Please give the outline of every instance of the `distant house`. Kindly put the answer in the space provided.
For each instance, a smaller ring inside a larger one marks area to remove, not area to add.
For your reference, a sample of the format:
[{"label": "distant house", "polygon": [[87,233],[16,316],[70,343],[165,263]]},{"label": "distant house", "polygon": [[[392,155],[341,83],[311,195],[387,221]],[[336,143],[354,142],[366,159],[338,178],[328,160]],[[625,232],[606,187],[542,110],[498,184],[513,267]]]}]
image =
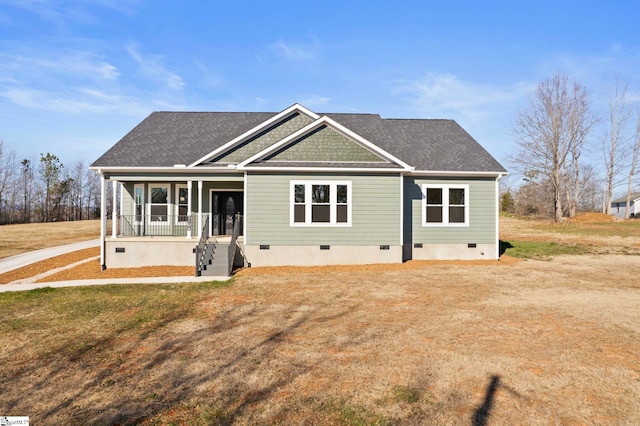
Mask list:
[{"label": "distant house", "polygon": [[[621,197],[612,201],[611,205],[612,209],[612,214],[617,217],[621,218],[625,218],[625,212],[626,208],[627,196],[625,195]],[[633,217],[637,218],[640,217],[640,192],[635,192],[631,194],[630,201],[630,208],[629,212],[628,217]]]},{"label": "distant house", "polygon": [[[297,103],[278,113],[244,112],[153,112],[90,166],[102,175],[102,267],[126,267],[150,265],[197,265],[198,273],[227,274],[233,261],[256,266],[397,263],[412,259],[498,259],[498,180],[508,172],[453,120],[384,119],[374,114],[315,113]],[[118,208],[106,213],[106,183],[119,190]],[[106,214],[113,216],[111,229],[106,230]]]}]

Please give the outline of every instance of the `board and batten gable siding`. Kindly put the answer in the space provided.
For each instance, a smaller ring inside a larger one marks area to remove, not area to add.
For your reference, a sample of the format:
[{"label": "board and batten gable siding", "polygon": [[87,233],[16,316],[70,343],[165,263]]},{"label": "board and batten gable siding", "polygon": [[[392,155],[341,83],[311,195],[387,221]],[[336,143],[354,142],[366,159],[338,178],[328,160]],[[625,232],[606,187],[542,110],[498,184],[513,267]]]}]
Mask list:
[{"label": "board and batten gable siding", "polygon": [[[400,187],[401,183],[399,174],[364,174],[280,173],[256,173],[252,172],[247,174],[246,232],[247,244],[254,245],[275,245],[298,246],[323,245],[357,246],[400,245],[401,237]],[[290,226],[291,181],[315,181],[351,181],[352,199],[352,211],[351,226]]]},{"label": "board and batten gable siding", "polygon": [[[483,244],[496,244],[496,186],[494,178],[445,179],[437,178],[406,177],[404,187],[404,221],[405,225],[404,232],[405,243],[441,244],[466,244],[470,243]],[[423,184],[462,185],[469,185],[469,226],[423,226],[422,221],[423,198],[422,189]]]}]

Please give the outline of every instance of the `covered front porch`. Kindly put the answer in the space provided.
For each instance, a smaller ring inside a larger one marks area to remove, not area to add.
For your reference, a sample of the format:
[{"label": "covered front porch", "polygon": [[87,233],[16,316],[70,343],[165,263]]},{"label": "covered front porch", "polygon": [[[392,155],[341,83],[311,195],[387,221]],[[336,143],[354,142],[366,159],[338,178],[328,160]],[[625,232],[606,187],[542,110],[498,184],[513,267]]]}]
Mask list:
[{"label": "covered front porch", "polygon": [[[134,267],[164,265],[187,266],[196,265],[196,251],[199,246],[206,245],[210,235],[218,246],[230,244],[232,237],[234,246],[243,241],[242,235],[245,227],[243,211],[244,203],[244,176],[237,174],[198,176],[197,180],[189,176],[170,175],[156,176],[144,176],[131,173],[119,175],[103,175],[101,194],[101,231],[102,244],[101,261],[103,268]],[[111,204],[107,210],[107,186],[111,184]]]}]

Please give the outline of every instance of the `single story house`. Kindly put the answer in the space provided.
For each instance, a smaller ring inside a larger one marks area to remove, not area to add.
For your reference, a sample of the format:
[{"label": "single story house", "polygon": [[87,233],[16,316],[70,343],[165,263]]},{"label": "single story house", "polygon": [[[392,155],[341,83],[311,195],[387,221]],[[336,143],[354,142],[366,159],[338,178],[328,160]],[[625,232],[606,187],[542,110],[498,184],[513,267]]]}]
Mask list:
[{"label": "single story house", "polygon": [[[194,265],[198,273],[229,273],[234,262],[251,266],[398,263],[411,259],[499,259],[498,221],[499,213],[499,179],[508,172],[477,142],[453,120],[431,119],[385,119],[375,114],[330,113],[318,114],[297,103],[278,113],[256,112],[153,112],[90,166],[102,176],[102,268],[156,265]],[[106,184],[113,184],[113,210],[106,212]],[[111,229],[107,230],[107,215],[112,215]]]},{"label": "single story house", "polygon": [[627,198],[627,194],[621,197],[612,201],[611,205],[612,209],[612,214],[617,217],[622,219],[627,218],[640,218],[640,192],[631,193],[630,200],[630,208],[627,217],[625,217],[626,206]]}]

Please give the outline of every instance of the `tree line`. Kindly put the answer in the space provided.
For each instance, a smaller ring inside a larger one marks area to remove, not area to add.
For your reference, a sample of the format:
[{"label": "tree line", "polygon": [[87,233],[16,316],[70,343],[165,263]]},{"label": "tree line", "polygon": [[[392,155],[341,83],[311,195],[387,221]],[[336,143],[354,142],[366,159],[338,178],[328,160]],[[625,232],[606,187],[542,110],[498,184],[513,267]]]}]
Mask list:
[{"label": "tree line", "polygon": [[[518,112],[513,123],[513,128],[518,150],[511,160],[512,168],[522,176],[522,182],[515,188],[505,188],[501,195],[502,210],[525,215],[545,216],[559,222],[565,217],[573,217],[579,211],[598,211],[611,214],[611,202],[616,194],[626,194],[626,209],[623,217],[629,217],[631,196],[638,188],[639,182],[636,174],[640,152],[640,109],[629,95],[628,85],[616,79],[609,92],[608,107],[605,113],[596,114],[586,87],[562,74],[558,74],[538,84],[530,97],[527,106]],[[592,162],[599,157],[601,162]]]},{"label": "tree line", "polygon": [[71,221],[98,218],[100,214],[100,178],[96,173],[88,169],[88,165],[82,161],[76,161],[67,168],[56,155],[50,153],[40,154],[39,158],[22,158],[10,147],[0,140],[0,225],[7,224],[42,222]]}]

